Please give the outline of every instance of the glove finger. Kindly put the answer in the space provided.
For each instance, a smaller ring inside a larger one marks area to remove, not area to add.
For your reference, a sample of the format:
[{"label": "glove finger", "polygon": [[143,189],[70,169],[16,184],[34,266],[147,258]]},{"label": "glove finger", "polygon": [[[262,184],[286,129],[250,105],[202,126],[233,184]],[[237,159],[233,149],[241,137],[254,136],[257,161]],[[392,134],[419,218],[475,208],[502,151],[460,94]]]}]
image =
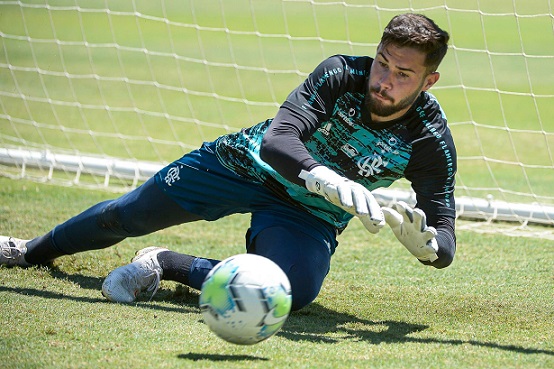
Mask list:
[{"label": "glove finger", "polygon": [[437,233],[436,229],[434,227],[428,226],[430,227],[426,227],[426,228],[423,232],[423,239],[427,242],[428,242],[436,237]]},{"label": "glove finger", "polygon": [[425,244],[424,249],[430,253],[436,253],[438,250],[438,245],[436,241],[432,239]]},{"label": "glove finger", "polygon": [[430,254],[429,257],[429,261],[433,262],[438,259],[438,254],[437,256],[438,249],[438,245],[435,239],[434,239],[430,241],[426,244],[433,250]]},{"label": "glove finger", "polygon": [[357,214],[364,215],[371,214],[368,204],[367,198],[366,189],[362,187],[354,186],[351,190],[352,198]]},{"label": "glove finger", "polygon": [[359,218],[364,226],[369,232],[373,234],[377,234],[382,227],[384,226],[385,222],[377,223],[371,219],[367,216],[361,216]]},{"label": "glove finger", "polygon": [[365,193],[365,197],[370,217],[375,221],[384,224],[385,221],[383,212],[380,205],[374,197],[370,192],[366,190]]},{"label": "glove finger", "polygon": [[406,203],[402,201],[398,201],[395,205],[397,211],[401,214],[405,222],[413,223],[413,211],[411,207]]},{"label": "glove finger", "polygon": [[351,189],[349,185],[345,183],[338,185],[336,189],[337,192],[337,196],[339,201],[342,206],[343,207],[350,212],[354,209],[354,205],[353,196]]},{"label": "glove finger", "polygon": [[413,225],[414,223],[414,229],[418,229],[421,232],[425,231],[426,226],[426,216],[424,212],[421,209],[415,208],[412,213]]},{"label": "glove finger", "polygon": [[384,215],[386,223],[391,227],[396,227],[401,225],[403,221],[403,219],[402,215],[395,210],[391,208],[387,207],[381,207],[382,211]]}]

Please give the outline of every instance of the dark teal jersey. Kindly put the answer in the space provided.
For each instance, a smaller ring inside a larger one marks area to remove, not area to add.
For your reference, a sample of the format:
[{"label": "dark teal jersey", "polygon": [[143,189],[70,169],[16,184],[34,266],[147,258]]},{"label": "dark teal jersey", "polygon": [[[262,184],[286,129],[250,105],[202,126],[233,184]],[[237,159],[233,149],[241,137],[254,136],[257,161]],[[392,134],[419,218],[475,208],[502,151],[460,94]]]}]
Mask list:
[{"label": "dark teal jersey", "polygon": [[417,197],[417,206],[427,214],[430,225],[436,224],[440,217],[454,218],[455,214],[454,194],[454,178],[456,171],[456,152],[445,115],[435,97],[427,92],[422,92],[408,112],[400,118],[386,123],[373,123],[365,103],[372,58],[338,55],[329,58],[320,64],[299,87],[294,90],[280,108],[276,117],[236,133],[223,136],[217,140],[217,155],[222,164],[237,174],[270,187],[279,196],[341,229],[345,227],[352,216],[319,196],[308,191],[298,175],[302,169],[309,170],[317,165],[325,165],[340,174],[363,185],[370,190],[387,187],[400,178],[405,178],[410,181]]}]

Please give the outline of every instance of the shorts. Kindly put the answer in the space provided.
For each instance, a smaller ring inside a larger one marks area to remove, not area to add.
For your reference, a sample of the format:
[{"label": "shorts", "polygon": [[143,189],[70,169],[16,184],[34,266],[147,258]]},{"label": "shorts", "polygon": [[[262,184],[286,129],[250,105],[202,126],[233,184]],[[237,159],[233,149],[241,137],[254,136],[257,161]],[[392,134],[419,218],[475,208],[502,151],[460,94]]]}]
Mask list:
[{"label": "shorts", "polygon": [[154,177],[157,185],[174,201],[187,211],[198,216],[207,221],[213,221],[228,215],[239,213],[252,213],[248,244],[260,231],[270,227],[281,227],[298,230],[324,243],[328,249],[330,256],[334,253],[337,243],[336,238],[337,232],[334,226],[310,214],[303,209],[281,199],[261,183],[238,175],[223,166],[219,161],[215,153],[215,142],[203,143],[200,149],[192,151],[159,171]]}]

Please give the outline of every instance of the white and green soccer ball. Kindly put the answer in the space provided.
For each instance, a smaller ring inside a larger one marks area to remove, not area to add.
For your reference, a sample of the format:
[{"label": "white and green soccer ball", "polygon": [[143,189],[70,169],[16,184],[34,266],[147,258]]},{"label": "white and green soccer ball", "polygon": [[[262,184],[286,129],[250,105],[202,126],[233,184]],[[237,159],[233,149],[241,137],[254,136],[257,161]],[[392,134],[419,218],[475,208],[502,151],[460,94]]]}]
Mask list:
[{"label": "white and green soccer ball", "polygon": [[290,283],[284,272],[272,261],[262,256],[251,254],[241,254],[223,260],[212,269],[203,282],[199,303],[205,323],[219,337],[229,342],[244,345],[255,344],[272,336],[280,330],[290,313],[292,300]]}]

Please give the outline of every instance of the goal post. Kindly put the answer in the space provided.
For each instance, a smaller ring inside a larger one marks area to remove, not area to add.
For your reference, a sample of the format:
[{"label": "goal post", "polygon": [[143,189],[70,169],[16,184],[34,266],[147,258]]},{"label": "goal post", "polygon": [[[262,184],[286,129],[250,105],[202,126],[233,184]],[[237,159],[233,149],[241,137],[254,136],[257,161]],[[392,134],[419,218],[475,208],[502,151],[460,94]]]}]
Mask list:
[{"label": "goal post", "polygon": [[[183,0],[95,2],[79,0],[0,1],[0,175],[61,184],[125,191],[136,186],[163,166],[206,141],[272,117],[289,92],[300,83],[321,60],[334,54],[373,55],[383,29],[392,16],[406,11],[427,14],[451,34],[450,49],[439,70],[442,76],[431,92],[437,96],[446,113],[457,146],[459,171],[455,190],[459,217],[554,226],[554,88],[554,17],[550,0],[471,0],[372,1],[280,0]],[[402,181],[388,189],[375,192],[384,205],[399,199],[414,202],[408,182]]]}]

